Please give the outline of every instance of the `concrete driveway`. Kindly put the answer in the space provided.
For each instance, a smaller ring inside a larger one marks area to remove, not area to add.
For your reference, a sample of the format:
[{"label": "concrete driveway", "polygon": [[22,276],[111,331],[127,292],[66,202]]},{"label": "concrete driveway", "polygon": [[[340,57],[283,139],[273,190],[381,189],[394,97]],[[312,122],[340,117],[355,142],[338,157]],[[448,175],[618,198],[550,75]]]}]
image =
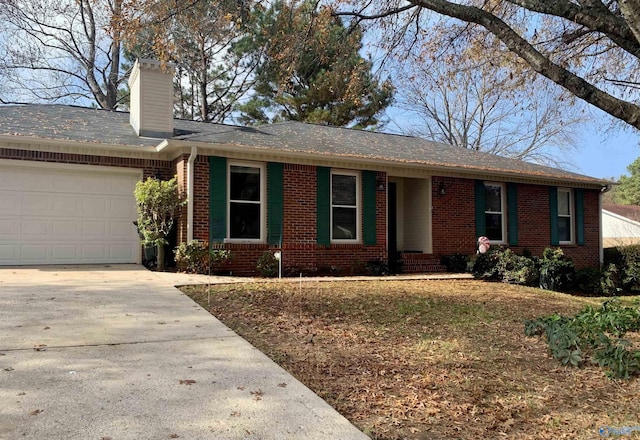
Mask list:
[{"label": "concrete driveway", "polygon": [[0,439],[113,439],[364,439],[368,438],[306,387],[176,289],[164,278],[135,265],[94,266],[19,268],[0,268]]}]

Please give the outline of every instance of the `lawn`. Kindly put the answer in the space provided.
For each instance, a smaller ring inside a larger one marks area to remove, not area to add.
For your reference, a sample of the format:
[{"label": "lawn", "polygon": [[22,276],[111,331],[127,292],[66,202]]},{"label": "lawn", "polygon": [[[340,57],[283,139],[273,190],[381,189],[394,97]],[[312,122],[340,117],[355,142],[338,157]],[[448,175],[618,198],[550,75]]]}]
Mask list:
[{"label": "lawn", "polygon": [[[600,304],[602,299],[582,298],[530,288],[468,280],[464,281],[269,282],[183,288],[191,297],[212,313],[308,386],[373,439],[478,439],[507,438],[530,439],[600,439],[599,428],[604,427],[619,428],[640,426],[640,380],[620,381],[608,379],[596,365],[578,369],[563,366],[548,356],[546,344],[541,339],[526,337],[523,332],[523,321],[553,313],[573,314],[589,304]],[[640,438],[637,430],[624,438]]]}]

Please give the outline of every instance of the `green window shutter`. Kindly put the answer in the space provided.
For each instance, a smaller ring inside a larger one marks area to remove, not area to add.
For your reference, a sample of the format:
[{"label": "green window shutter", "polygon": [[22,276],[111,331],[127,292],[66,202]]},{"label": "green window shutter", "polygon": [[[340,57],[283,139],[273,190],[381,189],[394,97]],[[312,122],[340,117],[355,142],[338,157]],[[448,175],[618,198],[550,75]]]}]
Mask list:
[{"label": "green window shutter", "polygon": [[584,189],[575,189],[575,199],[576,221],[576,240],[578,245],[585,245],[585,236],[584,213]]},{"label": "green window shutter", "polygon": [[507,224],[508,230],[508,240],[510,246],[518,246],[518,207],[517,184],[513,183],[507,183],[507,210],[508,220]]},{"label": "green window shutter", "polygon": [[485,189],[484,182],[476,179],[475,184],[475,205],[476,213],[475,211],[476,229],[476,238],[482,236],[486,235],[486,225],[485,208],[486,204],[485,195]]},{"label": "green window shutter", "polygon": [[283,175],[284,165],[281,163],[273,163],[269,162],[267,165],[267,237],[269,245],[282,246],[283,216]]},{"label": "green window shutter", "polygon": [[210,242],[219,243],[223,242],[226,237],[227,185],[227,167],[226,158],[211,156],[209,159],[209,210],[210,236]]},{"label": "green window shutter", "polygon": [[558,194],[557,187],[550,187],[549,190],[550,208],[549,206],[550,218],[550,244],[553,246],[559,246],[558,221]]},{"label": "green window shutter", "polygon": [[317,167],[317,243],[320,245],[330,245],[330,200],[331,196],[330,183],[330,169],[326,167]]},{"label": "green window shutter", "polygon": [[366,245],[376,245],[377,241],[376,232],[377,234],[376,225],[377,221],[376,216],[376,183],[377,173],[374,171],[364,171],[362,175],[363,185],[363,243]]}]

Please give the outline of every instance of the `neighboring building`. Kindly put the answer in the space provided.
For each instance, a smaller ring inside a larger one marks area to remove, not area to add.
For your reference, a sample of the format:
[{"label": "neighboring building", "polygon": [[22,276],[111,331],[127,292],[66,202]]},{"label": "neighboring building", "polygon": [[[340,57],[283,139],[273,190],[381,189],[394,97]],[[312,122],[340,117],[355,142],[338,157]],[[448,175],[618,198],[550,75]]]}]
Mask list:
[{"label": "neighboring building", "polygon": [[602,221],[603,243],[604,248],[640,244],[640,206],[630,205],[602,204]]},{"label": "neighboring building", "polygon": [[172,75],[153,61],[143,60],[135,65],[131,80],[131,114],[59,105],[0,106],[0,265],[83,263],[140,263],[140,247],[133,221],[136,217],[133,189],[138,180],[151,176],[166,178],[176,175],[189,200],[178,224],[177,241],[196,239],[232,250],[235,258],[229,265],[234,274],[254,275],[257,260],[264,251],[281,251],[284,273],[324,273],[332,270],[346,273],[371,261],[395,264],[399,252],[406,272],[434,269],[442,255],[475,253],[478,236],[488,236],[494,244],[539,255],[547,246],[561,246],[579,267],[599,265],[600,244],[600,194],[609,182],[552,168],[404,136],[290,122],[254,127],[243,127],[178,120],[172,117]]}]

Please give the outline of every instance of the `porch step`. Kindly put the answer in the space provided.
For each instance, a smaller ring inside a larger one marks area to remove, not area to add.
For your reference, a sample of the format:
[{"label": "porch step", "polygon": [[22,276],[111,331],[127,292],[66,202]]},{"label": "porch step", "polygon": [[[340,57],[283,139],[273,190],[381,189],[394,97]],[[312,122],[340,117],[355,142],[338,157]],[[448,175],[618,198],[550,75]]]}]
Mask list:
[{"label": "porch step", "polygon": [[427,254],[403,254],[401,258],[402,264],[402,273],[423,273],[446,272],[446,267],[440,263],[440,260],[435,258],[431,255]]}]

